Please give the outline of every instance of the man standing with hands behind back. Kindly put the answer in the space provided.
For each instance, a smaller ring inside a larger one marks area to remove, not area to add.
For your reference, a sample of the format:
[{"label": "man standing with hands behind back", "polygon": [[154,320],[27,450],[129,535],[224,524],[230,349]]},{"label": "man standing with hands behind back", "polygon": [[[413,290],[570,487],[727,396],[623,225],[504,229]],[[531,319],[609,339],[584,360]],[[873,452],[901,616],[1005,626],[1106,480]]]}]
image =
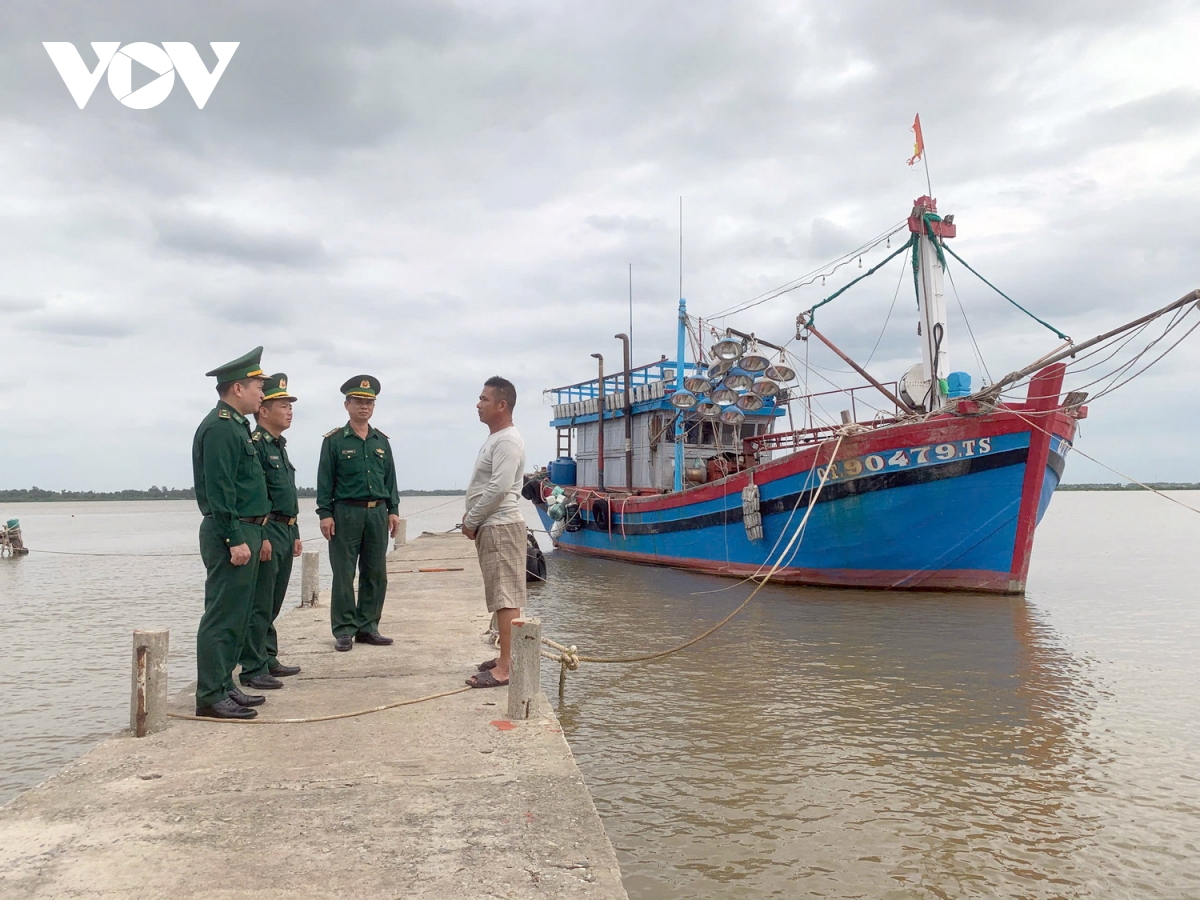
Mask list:
[{"label": "man standing with hands behind back", "polygon": [[519,616],[526,598],[526,564],[527,528],[519,506],[525,460],[525,447],[511,417],[517,396],[514,385],[504,378],[493,376],[486,381],[476,406],[480,421],[488,427],[490,432],[478,455],[465,499],[466,511],[462,527],[463,535],[475,541],[484,583],[487,609],[497,616],[500,645],[499,658],[481,663],[478,673],[467,680],[468,686],[480,688],[508,685],[510,671],[512,622]]},{"label": "man standing with hands behind back", "polygon": [[284,684],[278,678],[299,674],[301,667],[282,665],[278,659],[278,638],[274,623],[282,609],[295,557],[301,556],[302,548],[298,525],[298,504],[294,467],[289,460],[283,432],[291,427],[293,415],[292,404],[298,399],[289,393],[286,373],[277,373],[264,381],[262,406],[255,412],[257,426],[252,433],[252,439],[265,475],[271,508],[265,528],[266,536],[272,546],[271,558],[260,561],[253,602],[241,657],[241,681],[244,686],[260,690],[281,688]]},{"label": "man standing with hands behind back", "polygon": [[[395,463],[388,436],[369,424],[380,388],[379,380],[366,374],[349,379],[342,386],[349,423],[325,434],[320,454],[317,489],[317,510],[322,534],[328,542],[333,580],[331,594],[331,625],[337,651],[351,651],[354,641],[377,645],[391,645],[394,639],[380,635],[378,628],[387,589],[386,556],[388,535],[394,537],[399,527],[398,502]],[[356,565],[359,572],[359,592],[356,604],[353,582]]]},{"label": "man standing with hands behind back", "polygon": [[196,500],[203,517],[199,532],[200,555],[206,568],[205,603],[197,634],[196,716],[226,719],[251,719],[258,714],[250,707],[264,703],[265,696],[243,694],[234,684],[232,675],[244,642],[260,560],[272,554],[263,527],[271,510],[264,473],[257,456],[246,416],[258,410],[263,396],[262,384],[265,376],[260,367],[262,346],[244,356],[205,374],[217,378],[218,405],[207,414],[195,433],[192,452]]}]

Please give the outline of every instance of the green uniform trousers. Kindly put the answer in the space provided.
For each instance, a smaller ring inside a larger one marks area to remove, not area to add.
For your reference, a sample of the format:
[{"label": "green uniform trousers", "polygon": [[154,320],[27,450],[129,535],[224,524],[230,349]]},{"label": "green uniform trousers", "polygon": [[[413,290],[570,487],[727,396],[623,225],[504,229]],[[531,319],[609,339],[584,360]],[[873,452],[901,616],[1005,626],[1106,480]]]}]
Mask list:
[{"label": "green uniform trousers", "polygon": [[[388,512],[384,503],[372,508],[358,507],[335,501],[333,505],[335,532],[329,543],[329,554],[332,573],[331,602],[331,628],[334,636],[353,635],[359,632],[377,632],[387,589],[386,557],[388,537]],[[353,581],[356,566],[359,572],[358,599],[356,604]]]},{"label": "green uniform trousers", "polygon": [[258,558],[264,534],[263,527],[241,523],[240,528],[250,549],[250,562],[241,566],[233,566],[230,560],[229,547],[220,536],[213,519],[206,517],[200,526],[199,537],[201,556],[207,571],[205,587],[205,607],[197,632],[197,678],[196,707],[209,706],[226,698],[235,687],[232,673],[241,653],[251,610],[259,564]]},{"label": "green uniform trousers", "polygon": [[242,681],[269,672],[270,668],[278,666],[278,641],[274,622],[281,611],[292,571],[294,539],[292,527],[270,519],[264,527],[264,536],[272,546],[272,559],[259,564],[252,607],[240,659]]}]

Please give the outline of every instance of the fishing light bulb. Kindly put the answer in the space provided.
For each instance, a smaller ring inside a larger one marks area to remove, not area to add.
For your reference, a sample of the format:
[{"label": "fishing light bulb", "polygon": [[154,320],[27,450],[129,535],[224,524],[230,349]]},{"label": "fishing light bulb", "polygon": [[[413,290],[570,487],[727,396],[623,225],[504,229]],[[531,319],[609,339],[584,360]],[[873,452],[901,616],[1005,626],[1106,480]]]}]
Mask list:
[{"label": "fishing light bulb", "polygon": [[780,391],[779,385],[774,381],[767,377],[763,377],[755,380],[751,389],[754,394],[765,399],[774,397],[778,395]]},{"label": "fishing light bulb", "polygon": [[779,360],[772,365],[766,370],[765,376],[777,382],[790,382],[796,378],[796,371],[787,364],[784,352],[780,352]]},{"label": "fishing light bulb", "polygon": [[734,362],[730,360],[718,360],[708,367],[707,377],[714,384],[718,382],[733,366]]},{"label": "fishing light bulb", "polygon": [[734,390],[721,386],[714,390],[711,395],[711,400],[722,406],[729,406],[737,401],[739,394]]},{"label": "fishing light bulb", "polygon": [[697,404],[697,397],[689,391],[685,390],[678,390],[671,395],[670,399],[670,403],[678,409],[689,409],[693,407]]},{"label": "fishing light bulb", "polygon": [[684,377],[684,387],[694,394],[705,394],[712,390],[712,384],[707,378],[699,375],[693,375]]},{"label": "fishing light bulb", "polygon": [[735,407],[731,407],[722,411],[719,417],[720,422],[729,425],[739,425],[744,422],[745,416],[740,410]]},{"label": "fishing light bulb", "polygon": [[739,363],[739,367],[750,373],[758,373],[766,370],[771,363],[769,359],[762,353],[758,346],[757,342],[753,342],[747,354],[743,355]]},{"label": "fishing light bulb", "polygon": [[755,412],[762,409],[764,405],[763,398],[755,393],[744,393],[739,396],[735,404],[737,408],[745,412]]},{"label": "fishing light bulb", "polygon": [[730,337],[725,337],[720,340],[712,347],[711,352],[712,356],[717,359],[731,361],[736,361],[742,354],[743,347],[740,341]]},{"label": "fishing light bulb", "polygon": [[710,399],[706,399],[699,402],[694,409],[694,412],[705,418],[715,418],[721,413],[721,406]]},{"label": "fishing light bulb", "polygon": [[754,380],[752,376],[738,369],[735,369],[725,376],[722,386],[731,390],[738,392],[749,390],[753,386]]}]

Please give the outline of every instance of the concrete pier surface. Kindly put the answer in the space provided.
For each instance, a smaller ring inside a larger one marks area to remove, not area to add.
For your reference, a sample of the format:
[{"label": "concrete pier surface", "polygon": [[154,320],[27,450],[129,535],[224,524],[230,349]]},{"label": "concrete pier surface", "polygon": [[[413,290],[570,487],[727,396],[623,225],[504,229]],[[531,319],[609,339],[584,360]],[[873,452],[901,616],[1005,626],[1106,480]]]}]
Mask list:
[{"label": "concrete pier surface", "polygon": [[[516,724],[505,719],[506,688],[472,690],[424,703],[348,718],[300,725],[173,720],[167,730],[141,738],[117,736],[85,755],[61,773],[0,809],[0,898],[349,898],[626,898],[616,858],[557,721],[543,696],[535,717]],[[258,709],[262,720],[345,713],[456,689],[493,650],[479,638],[488,622],[473,545],[459,535],[425,535],[389,555],[389,594],[380,631],[396,639],[389,648],[358,644],[348,654],[333,651],[327,596],[318,607],[289,610],[278,622],[282,661],[304,667]],[[171,712],[193,713],[191,693],[174,692]],[[194,640],[194,635],[172,634],[172,643]],[[420,568],[459,568],[463,571],[417,572]]]}]

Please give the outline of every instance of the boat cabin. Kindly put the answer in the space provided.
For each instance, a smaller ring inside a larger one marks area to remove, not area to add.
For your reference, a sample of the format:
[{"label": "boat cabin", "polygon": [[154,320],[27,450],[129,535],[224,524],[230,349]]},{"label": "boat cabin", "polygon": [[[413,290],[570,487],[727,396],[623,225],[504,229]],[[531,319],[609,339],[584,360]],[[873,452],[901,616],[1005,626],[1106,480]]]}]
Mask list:
[{"label": "boat cabin", "polygon": [[[680,411],[670,400],[678,387],[678,363],[664,359],[631,370],[628,377],[628,404],[626,374],[622,372],[546,391],[554,401],[553,427],[558,431],[557,458],[548,466],[551,483],[602,488],[607,491],[629,491],[627,471],[632,470],[632,491],[649,492],[671,491],[675,486],[677,418],[682,415],[683,483],[689,485],[711,481],[752,464],[745,458],[743,440],[770,434],[775,419],[786,413],[786,394],[762,399],[761,409],[741,410],[732,405],[714,408],[715,404]],[[705,367],[685,362],[684,376],[704,375]],[[721,421],[720,413],[736,409],[724,418],[741,421]],[[630,434],[628,461],[626,451],[627,422]],[[601,479],[601,443],[603,447],[603,475]],[[600,407],[604,408],[602,437]]]}]

